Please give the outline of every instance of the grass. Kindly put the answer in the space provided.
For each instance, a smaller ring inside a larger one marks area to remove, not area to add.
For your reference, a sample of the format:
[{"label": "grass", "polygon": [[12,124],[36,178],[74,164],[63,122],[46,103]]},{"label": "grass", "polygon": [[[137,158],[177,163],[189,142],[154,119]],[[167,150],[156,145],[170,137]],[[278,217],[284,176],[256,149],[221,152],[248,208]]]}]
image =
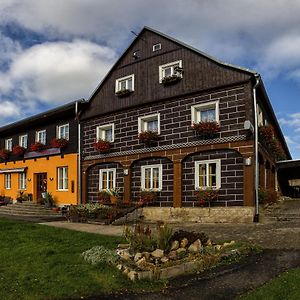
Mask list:
[{"label": "grass", "polygon": [[296,268],[298,269],[293,269],[286,272],[259,288],[253,291],[248,294],[244,295],[239,298],[241,300],[276,300],[280,299],[289,300],[298,300],[300,296],[300,268]]},{"label": "grass", "polygon": [[113,237],[73,231],[25,222],[0,219],[0,299],[12,300],[19,299],[44,299],[50,299],[77,298],[105,294],[112,292],[128,290],[137,291],[158,289],[162,287],[163,282],[155,283],[142,281],[136,282],[131,282],[114,267],[106,265],[92,265],[83,260],[81,253],[97,245],[103,245],[110,249],[115,248],[117,244],[125,241],[120,237]]}]

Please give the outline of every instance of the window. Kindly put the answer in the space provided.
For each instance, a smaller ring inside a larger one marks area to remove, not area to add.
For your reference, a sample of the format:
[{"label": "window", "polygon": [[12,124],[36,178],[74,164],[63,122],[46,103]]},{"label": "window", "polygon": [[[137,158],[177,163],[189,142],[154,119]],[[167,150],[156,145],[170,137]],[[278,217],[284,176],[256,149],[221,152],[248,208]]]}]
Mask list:
[{"label": "window", "polygon": [[177,75],[178,77],[182,77],[182,60],[180,60],[175,62],[174,62],[159,66],[159,82],[162,83],[162,81],[164,78],[174,76],[172,75]]},{"label": "window", "polygon": [[100,169],[99,174],[99,190],[111,189],[115,189],[116,187],[116,169]]},{"label": "window", "polygon": [[220,160],[208,160],[204,161],[196,161],[195,164],[195,188],[196,190],[201,188],[202,189],[209,188],[209,187],[217,189],[221,187],[221,183],[220,181],[221,177],[220,168]]},{"label": "window", "polygon": [[5,142],[5,149],[9,151],[12,151],[12,138],[8,139],[6,139]]},{"label": "window", "polygon": [[258,122],[258,126],[264,126],[264,121],[263,112],[260,106],[258,104],[257,106]]},{"label": "window", "polygon": [[61,191],[67,191],[68,189],[68,167],[58,167],[57,170],[57,189]]},{"label": "window", "polygon": [[154,115],[150,115],[141,117],[138,118],[138,131],[139,133],[145,131],[153,131],[158,133],[159,135],[160,133],[160,114],[152,114]]},{"label": "window", "polygon": [[131,75],[117,79],[116,82],[115,91],[116,93],[122,91],[126,90],[133,91],[134,91],[134,74],[131,74]]},{"label": "window", "polygon": [[27,144],[28,136],[26,135],[23,135],[19,136],[19,146],[26,148],[27,148]]},{"label": "window", "polygon": [[98,126],[96,129],[96,139],[99,140],[101,139],[104,140],[111,142],[115,141],[114,140],[114,124],[105,124],[107,125]]},{"label": "window", "polygon": [[4,181],[5,181],[4,183],[5,189],[11,189],[11,173],[8,173],[4,174]]},{"label": "window", "polygon": [[37,131],[36,134],[36,142],[43,143],[41,144],[46,144],[46,130],[40,130],[42,131]]},{"label": "window", "polygon": [[219,124],[219,101],[213,101],[215,102],[211,102],[195,105],[191,107],[192,121],[192,125],[193,123],[206,122],[218,122]]},{"label": "window", "polygon": [[26,174],[24,171],[23,173],[19,173],[19,189],[22,190],[26,189]]},{"label": "window", "polygon": [[141,180],[141,186],[142,190],[146,190],[161,191],[162,189],[162,167],[161,163],[156,165],[152,165],[142,166],[141,169],[141,175],[142,173]]},{"label": "window", "polygon": [[153,47],[153,52],[157,51],[161,49],[161,43],[156,43],[158,44],[154,44]]},{"label": "window", "polygon": [[64,139],[69,140],[69,124],[65,124],[63,125],[57,126],[57,138],[60,139]]}]

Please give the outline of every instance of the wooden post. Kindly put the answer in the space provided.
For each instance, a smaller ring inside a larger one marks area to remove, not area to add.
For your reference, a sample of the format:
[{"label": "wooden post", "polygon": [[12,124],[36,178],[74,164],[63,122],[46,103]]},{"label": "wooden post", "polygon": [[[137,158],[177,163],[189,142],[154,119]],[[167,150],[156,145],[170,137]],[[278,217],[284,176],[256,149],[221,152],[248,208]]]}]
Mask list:
[{"label": "wooden post", "polygon": [[254,160],[252,156],[252,159],[251,159],[253,163],[249,166],[248,166],[244,164],[244,205],[247,206],[255,206],[255,197],[254,188],[255,184],[254,183],[255,169]]},{"label": "wooden post", "polygon": [[181,161],[175,161],[173,165],[173,183],[174,181],[173,190],[173,207],[181,207],[182,205],[182,166]]},{"label": "wooden post", "polygon": [[81,189],[81,198],[82,204],[88,203],[87,202],[87,170],[83,170],[82,174]]}]

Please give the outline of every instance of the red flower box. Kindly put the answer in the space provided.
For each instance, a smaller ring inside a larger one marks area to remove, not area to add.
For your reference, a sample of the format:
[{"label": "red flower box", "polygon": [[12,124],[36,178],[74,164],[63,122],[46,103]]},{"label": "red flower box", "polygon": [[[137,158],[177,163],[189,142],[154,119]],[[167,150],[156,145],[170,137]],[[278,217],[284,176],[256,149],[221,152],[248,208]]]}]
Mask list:
[{"label": "red flower box", "polygon": [[13,151],[12,151],[14,155],[19,156],[23,156],[26,150],[27,149],[21,146],[17,145],[13,147]]},{"label": "red flower box", "polygon": [[8,150],[4,149],[0,149],[0,158],[3,160],[9,159],[8,158],[11,152]]},{"label": "red flower box", "polygon": [[214,138],[219,131],[220,133],[220,125],[216,122],[201,122],[197,123],[193,123],[191,127],[202,137],[205,138]]},{"label": "red flower box", "polygon": [[144,131],[140,133],[139,132],[138,138],[141,142],[146,144],[147,146],[151,146],[155,144],[159,139],[159,135],[158,132],[154,131]]},{"label": "red flower box", "polygon": [[94,149],[100,152],[101,153],[106,153],[110,151],[111,147],[111,143],[108,141],[100,139],[101,140],[99,140],[93,144]]},{"label": "red flower box", "polygon": [[40,152],[46,149],[46,145],[43,144],[39,142],[35,142],[37,143],[31,144],[30,149],[31,151]]},{"label": "red flower box", "polygon": [[58,148],[62,149],[66,147],[67,146],[69,141],[67,139],[61,138],[59,139],[55,138],[51,140],[51,146],[54,148]]},{"label": "red flower box", "polygon": [[208,203],[210,207],[210,204],[211,202],[217,200],[219,194],[219,190],[218,189],[209,188],[205,189],[201,189],[195,193],[196,197],[197,200],[200,206],[205,206],[206,203]]},{"label": "red flower box", "polygon": [[139,197],[140,203],[144,205],[148,205],[154,203],[157,199],[157,193],[154,191],[149,191],[143,190],[142,192],[141,190]]}]

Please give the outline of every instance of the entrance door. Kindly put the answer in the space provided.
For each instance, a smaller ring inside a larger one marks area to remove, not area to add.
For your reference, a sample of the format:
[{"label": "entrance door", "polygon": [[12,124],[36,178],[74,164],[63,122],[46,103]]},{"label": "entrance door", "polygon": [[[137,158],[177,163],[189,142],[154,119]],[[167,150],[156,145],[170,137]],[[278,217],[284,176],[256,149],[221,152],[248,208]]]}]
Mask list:
[{"label": "entrance door", "polygon": [[47,173],[37,173],[36,176],[36,190],[37,200],[41,199],[42,197],[42,193],[47,191]]}]

